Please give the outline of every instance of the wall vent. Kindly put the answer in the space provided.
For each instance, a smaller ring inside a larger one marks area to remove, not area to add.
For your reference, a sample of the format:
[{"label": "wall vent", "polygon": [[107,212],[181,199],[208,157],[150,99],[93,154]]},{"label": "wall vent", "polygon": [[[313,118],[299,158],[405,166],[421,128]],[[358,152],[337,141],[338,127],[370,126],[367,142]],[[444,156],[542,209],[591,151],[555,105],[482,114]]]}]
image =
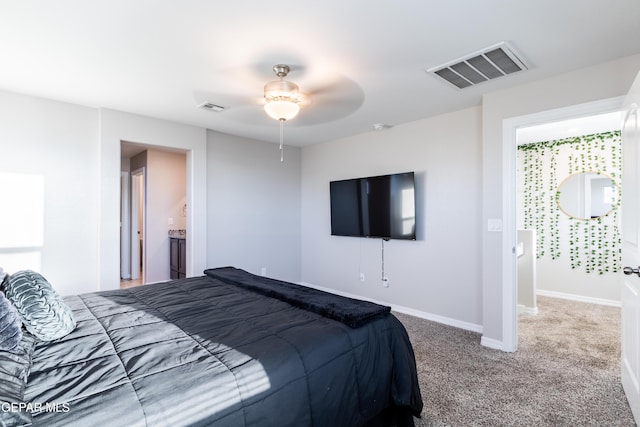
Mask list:
[{"label": "wall vent", "polygon": [[205,102],[197,106],[200,108],[204,110],[217,112],[221,112],[225,110],[225,107],[209,102]]},{"label": "wall vent", "polygon": [[428,73],[433,74],[445,80],[456,87],[462,89],[490,80],[527,69],[527,67],[523,62],[505,42],[501,42],[494,45],[445,64],[430,68],[426,70]]}]

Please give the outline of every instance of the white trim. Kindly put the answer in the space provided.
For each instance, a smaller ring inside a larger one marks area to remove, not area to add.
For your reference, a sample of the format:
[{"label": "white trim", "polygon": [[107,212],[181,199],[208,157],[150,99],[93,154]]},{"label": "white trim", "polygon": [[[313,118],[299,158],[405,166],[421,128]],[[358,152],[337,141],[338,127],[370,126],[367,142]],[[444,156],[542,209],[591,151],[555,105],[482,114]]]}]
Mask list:
[{"label": "white trim", "polygon": [[[503,329],[501,350],[508,352],[513,352],[517,350],[518,337],[517,330],[517,262],[516,245],[517,240],[515,199],[516,187],[516,153],[515,147],[516,133],[516,126],[510,126],[510,120],[504,120],[503,125],[503,199],[502,269],[503,286],[502,299],[502,329]],[[493,343],[486,345],[491,347]]]},{"label": "white trim", "polygon": [[607,306],[617,307],[621,308],[621,301],[612,300],[578,295],[546,290],[537,289],[536,293],[537,295],[557,298],[581,302],[596,304]]},{"label": "white trim", "polygon": [[538,307],[528,307],[521,304],[518,304],[517,308],[517,312],[520,316],[520,314],[527,315],[534,315],[532,316],[538,315],[539,311]]},{"label": "white trim", "polygon": [[[131,237],[130,239],[131,249],[130,253],[131,257],[131,280],[141,280],[141,284],[145,284],[147,268],[147,209],[146,188],[147,184],[146,179],[146,167],[143,167],[131,171],[131,195],[132,199],[131,208],[131,225],[130,229]],[[142,248],[140,251],[140,236],[136,229],[141,230],[142,238]],[[136,266],[142,264],[141,277]],[[142,216],[142,224],[140,224],[138,218]]]},{"label": "white trim", "polygon": [[514,160],[517,152],[516,129],[522,127],[617,111],[622,109],[624,96],[590,102],[511,118],[503,120],[503,216],[505,224],[503,230],[503,274],[502,278],[503,296],[502,316],[503,324],[503,339],[505,343],[505,351],[517,347],[517,310],[515,309],[517,301],[516,258],[511,256],[512,246],[516,239],[515,214],[516,210],[515,201],[516,174]]},{"label": "white trim", "polygon": [[121,278],[126,280],[131,279],[131,253],[130,241],[131,237],[130,232],[130,220],[131,208],[130,204],[131,200],[130,193],[130,175],[128,171],[121,171],[121,211],[120,234],[120,264]]},{"label": "white trim", "polygon": [[484,336],[481,339],[481,345],[490,348],[498,350],[507,351],[505,350],[504,349],[504,343],[501,341],[489,338],[488,338]]},{"label": "white trim", "polygon": [[482,326],[475,324],[454,319],[422,311],[369,298],[363,297],[359,295],[352,294],[333,289],[320,286],[305,282],[297,282],[300,285],[350,298],[363,300],[378,304],[390,306],[393,311],[409,315],[442,324],[473,332],[482,333]]},{"label": "white trim", "polygon": [[482,333],[482,326],[480,325],[462,321],[414,309],[393,304],[389,304],[384,302],[377,302],[377,303],[391,306],[392,310],[401,313],[409,315],[431,321],[465,330],[478,333]]}]

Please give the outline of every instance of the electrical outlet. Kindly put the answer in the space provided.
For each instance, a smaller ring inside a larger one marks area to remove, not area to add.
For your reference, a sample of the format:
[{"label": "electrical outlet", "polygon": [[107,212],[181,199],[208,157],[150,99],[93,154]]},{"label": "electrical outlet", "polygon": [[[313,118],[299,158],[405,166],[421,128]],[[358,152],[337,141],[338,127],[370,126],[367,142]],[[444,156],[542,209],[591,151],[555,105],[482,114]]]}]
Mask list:
[{"label": "electrical outlet", "polygon": [[365,280],[365,274],[361,272],[359,275],[359,278],[360,282],[364,282]]},{"label": "electrical outlet", "polygon": [[266,267],[262,267],[261,270],[261,276],[266,276],[267,274],[267,269]]},{"label": "electrical outlet", "polygon": [[382,279],[382,283],[383,287],[388,288],[389,286],[389,281],[388,277],[383,277]]}]

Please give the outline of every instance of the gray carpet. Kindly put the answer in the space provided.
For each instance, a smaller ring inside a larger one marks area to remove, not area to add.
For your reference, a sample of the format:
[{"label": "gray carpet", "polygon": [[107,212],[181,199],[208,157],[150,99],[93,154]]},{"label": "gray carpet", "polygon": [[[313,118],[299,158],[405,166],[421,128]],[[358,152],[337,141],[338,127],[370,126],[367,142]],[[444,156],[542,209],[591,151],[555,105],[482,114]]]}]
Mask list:
[{"label": "gray carpet", "polygon": [[521,315],[519,323],[519,343],[517,353],[507,353],[480,346],[480,334],[466,331],[394,312],[407,328],[415,350],[424,408],[419,426],[636,426],[620,382],[620,309],[539,296],[538,301],[539,312],[537,316]]}]

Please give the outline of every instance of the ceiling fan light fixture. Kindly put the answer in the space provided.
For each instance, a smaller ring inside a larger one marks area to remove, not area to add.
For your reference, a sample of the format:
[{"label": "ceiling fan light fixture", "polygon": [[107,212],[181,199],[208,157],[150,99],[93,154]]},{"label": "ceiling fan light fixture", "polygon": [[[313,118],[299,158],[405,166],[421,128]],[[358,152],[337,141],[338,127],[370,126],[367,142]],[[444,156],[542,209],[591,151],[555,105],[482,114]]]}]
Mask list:
[{"label": "ceiling fan light fixture", "polygon": [[264,88],[264,96],[265,102],[264,109],[269,116],[277,120],[288,120],[294,117],[298,114],[300,108],[298,104],[300,101],[299,90],[298,86],[294,83],[282,80],[268,82]]},{"label": "ceiling fan light fixture", "polygon": [[277,81],[272,81],[266,84],[264,88],[264,96],[266,100],[273,100],[285,97],[293,99],[299,99],[299,87],[294,83],[288,81],[282,80],[275,80]]},{"label": "ceiling fan light fixture", "polygon": [[293,118],[297,115],[300,109],[299,103],[301,98],[298,86],[296,84],[284,80],[290,70],[289,66],[282,64],[277,64],[272,68],[276,75],[280,80],[268,82],[264,87],[264,97],[265,101],[264,108],[265,112],[272,118],[280,122],[280,161],[283,162],[283,142],[284,122]]},{"label": "ceiling fan light fixture", "polygon": [[285,98],[269,101],[264,105],[264,109],[267,114],[272,118],[276,120],[288,120],[293,118],[299,113],[300,107],[297,102]]}]

